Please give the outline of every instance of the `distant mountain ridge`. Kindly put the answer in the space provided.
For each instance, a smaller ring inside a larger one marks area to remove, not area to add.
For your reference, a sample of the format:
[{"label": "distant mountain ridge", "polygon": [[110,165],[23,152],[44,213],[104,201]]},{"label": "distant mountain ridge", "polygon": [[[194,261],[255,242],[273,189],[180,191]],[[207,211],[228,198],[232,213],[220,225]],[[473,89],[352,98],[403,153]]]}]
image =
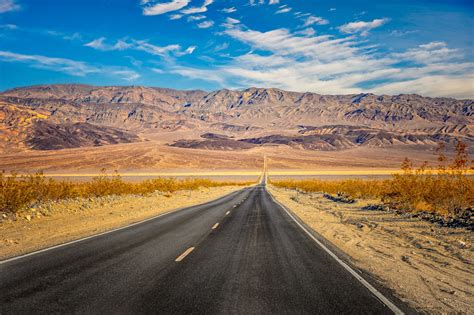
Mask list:
[{"label": "distant mountain ridge", "polygon": [[[141,141],[171,131],[179,132],[184,131],[195,132],[195,138],[168,143],[177,147],[217,150],[251,149],[256,146],[271,145],[286,145],[306,150],[341,150],[357,146],[434,145],[438,142],[452,142],[459,139],[473,144],[474,101],[424,97],[412,94],[403,94],[395,96],[370,94],[342,95],[324,95],[313,93],[290,92],[274,88],[250,88],[243,90],[233,90],[223,89],[211,92],[196,90],[183,91],[170,89],[135,86],[115,86],[103,87],[74,84],[60,85],[42,85],[13,89],[0,93],[0,149],[37,149],[46,150]],[[233,138],[203,138],[198,135],[207,133],[222,134]]]}]

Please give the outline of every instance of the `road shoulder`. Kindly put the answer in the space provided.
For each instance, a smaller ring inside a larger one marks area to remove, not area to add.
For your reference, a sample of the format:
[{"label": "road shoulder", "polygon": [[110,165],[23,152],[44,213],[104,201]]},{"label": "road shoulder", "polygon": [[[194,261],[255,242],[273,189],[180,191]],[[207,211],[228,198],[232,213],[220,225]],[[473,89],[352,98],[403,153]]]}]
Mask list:
[{"label": "road shoulder", "polygon": [[325,198],[320,194],[304,193],[286,189],[276,188],[270,185],[268,189],[276,199],[295,214],[304,223],[339,249],[339,255],[343,253],[361,270],[373,275],[383,286],[393,290],[399,299],[417,309],[432,313],[463,312],[467,313],[472,310],[474,297],[472,276],[473,270],[472,232],[461,229],[450,229],[438,227],[433,224],[381,211],[362,210],[364,203],[348,204],[336,203]]},{"label": "road shoulder", "polygon": [[141,196],[135,195],[66,200],[50,203],[20,216],[14,220],[4,219],[0,224],[0,260],[1,260],[57,245],[122,227],[180,208],[188,207],[208,202],[243,188],[240,186],[226,186],[224,187],[203,188],[193,191],[180,191],[170,194],[157,192],[148,196]]}]

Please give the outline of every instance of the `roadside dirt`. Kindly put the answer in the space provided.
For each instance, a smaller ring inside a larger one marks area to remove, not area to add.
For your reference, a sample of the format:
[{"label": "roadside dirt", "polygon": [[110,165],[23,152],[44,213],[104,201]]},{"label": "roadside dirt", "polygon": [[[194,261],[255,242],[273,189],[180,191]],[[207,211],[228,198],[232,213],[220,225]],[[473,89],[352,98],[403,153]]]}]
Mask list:
[{"label": "roadside dirt", "polygon": [[3,218],[0,222],[0,259],[4,259],[95,234],[130,224],[177,208],[190,206],[210,201],[231,192],[242,188],[242,186],[225,186],[227,187],[204,188],[193,191],[179,191],[172,194],[166,194],[157,192],[149,196],[111,196],[98,198],[67,200],[59,202],[40,205],[18,215],[17,219]]},{"label": "roadside dirt", "polygon": [[353,262],[360,268],[373,274],[387,287],[393,289],[399,298],[419,310],[431,313],[471,313],[474,308],[474,252],[472,246],[474,238],[474,232],[459,228],[445,228],[416,219],[381,211],[361,210],[369,201],[360,201],[354,204],[338,203],[327,199],[318,193],[305,193],[270,186],[269,189],[276,199],[287,207],[313,229],[350,256]]}]

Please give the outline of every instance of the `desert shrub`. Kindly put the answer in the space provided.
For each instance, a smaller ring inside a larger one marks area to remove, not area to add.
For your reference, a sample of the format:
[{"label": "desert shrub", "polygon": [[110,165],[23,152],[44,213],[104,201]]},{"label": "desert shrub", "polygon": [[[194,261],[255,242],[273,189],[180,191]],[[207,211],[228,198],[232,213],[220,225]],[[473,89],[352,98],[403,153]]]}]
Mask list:
[{"label": "desert shrub", "polygon": [[390,179],[384,180],[370,179],[364,180],[358,179],[338,180],[334,181],[326,180],[281,181],[271,182],[274,186],[278,187],[303,190],[309,192],[320,192],[345,195],[352,198],[376,198],[396,209],[407,211],[426,211],[445,216],[457,217],[464,216],[466,211],[474,207],[474,180],[469,174],[469,170],[473,168],[472,161],[470,166],[466,145],[458,141],[455,148],[456,154],[452,161],[448,161],[444,154],[444,146],[440,146],[438,150],[439,155],[438,159],[439,163],[435,168],[425,163],[415,169],[409,159],[405,159],[401,165],[402,173],[393,175]]},{"label": "desert shrub", "polygon": [[134,193],[133,188],[133,184],[124,182],[121,177],[118,173],[114,173],[113,175],[109,176],[106,174],[103,168],[101,175],[92,178],[90,182],[83,183],[77,186],[83,186],[83,190],[82,194],[84,197],[88,197],[92,196],[96,197],[112,195],[121,195],[129,193]]},{"label": "desert shrub", "polygon": [[344,180],[289,180],[272,182],[273,186],[284,188],[299,189],[308,192],[323,192],[331,194],[339,194],[358,199],[363,198],[380,198],[386,190],[387,180],[363,179],[348,179]]},{"label": "desert shrub", "polygon": [[23,207],[29,200],[29,193],[23,189],[23,184],[16,180],[16,174],[12,174],[12,176],[8,177],[5,176],[5,171],[0,174],[0,207],[5,211],[12,212]]},{"label": "desert shrub", "polygon": [[195,190],[202,188],[219,187],[233,185],[240,185],[242,186],[252,184],[249,182],[220,182],[207,179],[186,179],[180,180],[173,178],[167,178],[161,177],[152,179],[137,183],[131,183],[123,181],[122,177],[117,173],[108,176],[103,169],[101,175],[97,176],[86,182],[57,181],[50,178],[46,178],[41,172],[30,175],[18,175],[14,173],[7,176],[4,171],[0,173],[0,212],[17,212],[33,204],[50,200],[56,200],[81,197],[85,198],[115,195],[140,194],[144,195],[159,191],[171,193],[181,190]]},{"label": "desert shrub", "polygon": [[410,211],[428,211],[443,215],[447,215],[455,217],[463,216],[465,211],[474,206],[474,179],[468,175],[470,167],[465,143],[458,141],[456,145],[456,155],[451,163],[448,162],[443,151],[445,146],[440,146],[438,160],[440,164],[436,167],[430,167],[426,162],[417,169],[413,169],[412,163],[407,159],[402,163],[403,174],[394,174],[386,193],[382,196],[385,202],[404,210]]}]

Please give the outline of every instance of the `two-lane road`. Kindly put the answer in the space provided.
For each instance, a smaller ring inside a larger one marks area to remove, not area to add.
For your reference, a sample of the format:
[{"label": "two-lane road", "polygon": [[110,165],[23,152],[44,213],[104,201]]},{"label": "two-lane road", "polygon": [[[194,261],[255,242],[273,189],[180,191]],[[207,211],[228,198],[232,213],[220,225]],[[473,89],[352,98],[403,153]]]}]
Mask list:
[{"label": "two-lane road", "polygon": [[209,203],[174,212],[124,229],[32,255],[4,262],[0,266],[0,313],[172,313],[318,313],[323,314],[338,313],[392,313],[398,309],[387,305],[313,240],[270,196],[263,185],[244,189]]}]

